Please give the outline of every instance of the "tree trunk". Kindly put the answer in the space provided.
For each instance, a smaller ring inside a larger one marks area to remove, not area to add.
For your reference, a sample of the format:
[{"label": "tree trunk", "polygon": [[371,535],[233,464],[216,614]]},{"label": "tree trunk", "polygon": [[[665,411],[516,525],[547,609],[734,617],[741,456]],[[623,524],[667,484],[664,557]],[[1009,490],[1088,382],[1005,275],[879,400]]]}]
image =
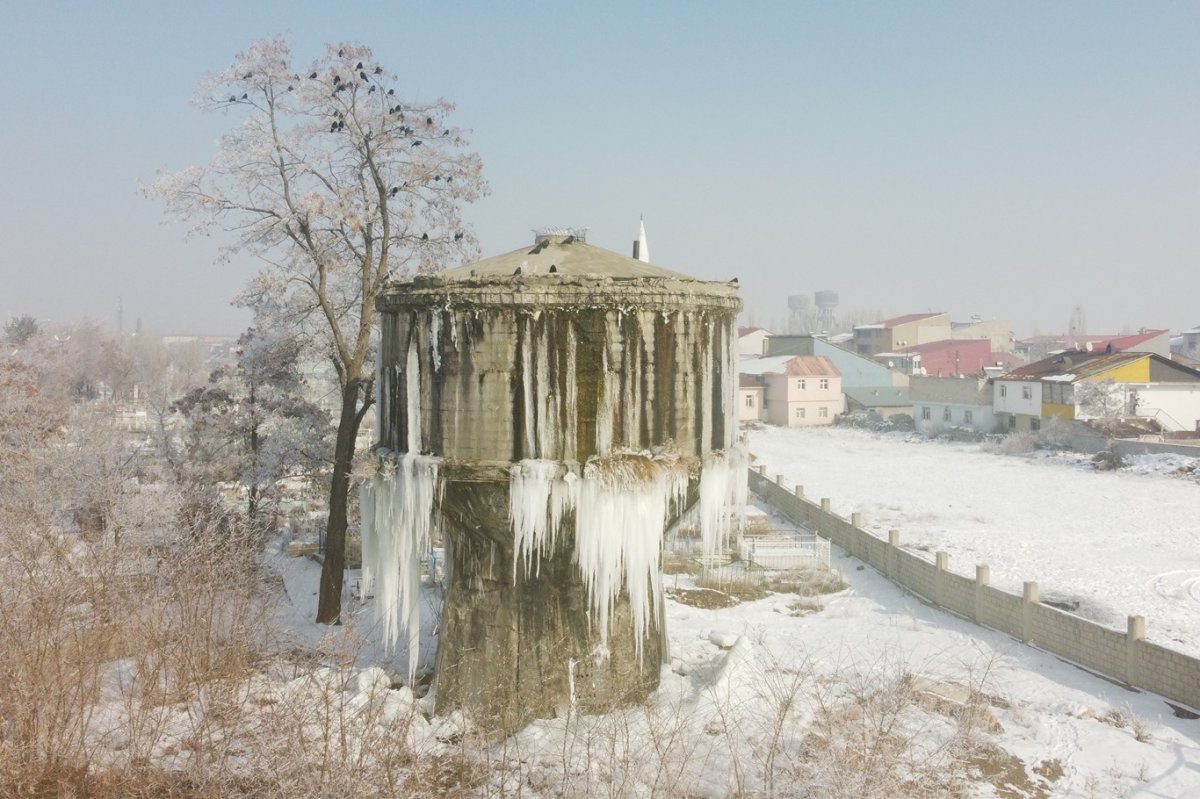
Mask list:
[{"label": "tree trunk", "polygon": [[320,623],[339,624],[345,564],[345,544],[350,474],[361,417],[358,406],[359,381],[348,381],[342,393],[342,402],[335,447],[335,456],[330,489],[325,549],[320,582],[318,606],[316,621]]}]

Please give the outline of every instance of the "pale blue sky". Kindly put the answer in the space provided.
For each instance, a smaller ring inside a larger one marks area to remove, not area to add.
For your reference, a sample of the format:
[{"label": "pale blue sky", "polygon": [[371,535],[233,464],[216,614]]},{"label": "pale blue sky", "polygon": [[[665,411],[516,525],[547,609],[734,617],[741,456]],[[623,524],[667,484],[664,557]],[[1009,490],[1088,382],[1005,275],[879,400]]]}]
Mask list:
[{"label": "pale blue sky", "polygon": [[701,277],[740,279],[744,299],[759,324],[784,316],[787,294],[837,289],[844,308],[876,308],[887,316],[930,309],[1011,319],[1018,333],[1062,331],[1075,304],[1084,305],[1092,332],[1200,325],[1200,3],[606,3],[121,3],[17,3],[5,0],[0,39],[5,111],[1,128],[0,315],[27,313],[64,321],[86,315],[115,325],[117,296],[123,296],[127,330],[138,315],[157,332],[237,332],[249,317],[227,303],[257,267],[250,259],[217,266],[213,240],[184,241],[182,226],[161,226],[161,207],[136,193],[158,168],[208,162],[225,119],[197,112],[189,102],[200,75],[223,67],[252,40],[283,33],[303,62],[328,41],[363,41],[398,74],[410,100],[444,96],[458,103],[456,122],[471,130],[494,194],[468,211],[487,256],[527,244],[534,226],[587,226],[590,242],[626,253],[644,213],[654,262]]}]

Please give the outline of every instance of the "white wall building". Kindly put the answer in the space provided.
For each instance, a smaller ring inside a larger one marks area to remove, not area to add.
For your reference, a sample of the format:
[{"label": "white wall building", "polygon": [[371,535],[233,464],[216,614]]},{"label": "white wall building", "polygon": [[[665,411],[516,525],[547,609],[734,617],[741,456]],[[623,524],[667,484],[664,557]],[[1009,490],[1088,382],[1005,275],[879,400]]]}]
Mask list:
[{"label": "white wall building", "polygon": [[999,378],[995,380],[993,391],[993,409],[1001,432],[1015,430],[1040,430],[1042,412],[1042,383],[1035,379],[1028,380]]}]

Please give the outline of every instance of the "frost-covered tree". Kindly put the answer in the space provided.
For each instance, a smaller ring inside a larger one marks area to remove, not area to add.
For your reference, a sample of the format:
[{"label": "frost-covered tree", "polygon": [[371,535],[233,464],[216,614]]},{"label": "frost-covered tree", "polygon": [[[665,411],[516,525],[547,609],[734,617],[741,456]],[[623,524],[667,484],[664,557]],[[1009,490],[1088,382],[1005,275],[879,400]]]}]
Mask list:
[{"label": "frost-covered tree", "polygon": [[22,345],[39,333],[39,326],[33,316],[23,315],[11,319],[4,325],[4,336],[8,342],[18,345]]},{"label": "frost-covered tree", "polygon": [[261,529],[263,506],[274,499],[277,482],[290,474],[316,475],[328,466],[333,454],[332,427],[327,413],[303,395],[304,383],[298,364],[302,342],[286,335],[266,333],[251,328],[239,338],[237,362],[214,371],[206,385],[194,388],[172,406],[186,421],[177,438],[181,447],[171,463],[182,483],[182,472],[207,471],[207,479],[187,481],[210,485],[221,480],[237,481],[246,490],[246,517],[253,529]]},{"label": "frost-covered tree", "polygon": [[1113,430],[1125,415],[1126,407],[1122,389],[1112,378],[1101,381],[1078,381],[1073,387],[1075,403],[1077,405],[1080,419],[1094,420],[1099,427],[1106,430]]},{"label": "frost-covered tree", "polygon": [[211,165],[162,174],[146,192],[165,201],[170,216],[194,221],[196,232],[218,226],[234,233],[234,242],[225,254],[244,250],[267,264],[241,298],[246,305],[276,308],[279,323],[320,348],[336,368],[341,394],[329,503],[327,550],[321,578],[317,619],[328,624],[339,620],[350,475],[357,431],[373,400],[371,331],[374,300],[389,277],[411,271],[430,272],[474,254],[474,239],[460,219],[460,207],[486,193],[479,157],[468,150],[465,135],[447,120],[454,106],[443,100],[415,104],[398,96],[396,76],[382,66],[368,47],[349,43],[328,45],[324,56],[305,66],[297,65],[285,41],[272,39],[255,43],[235,58],[232,66],[203,80],[196,102],[204,109],[230,114],[240,123],[223,137]]}]

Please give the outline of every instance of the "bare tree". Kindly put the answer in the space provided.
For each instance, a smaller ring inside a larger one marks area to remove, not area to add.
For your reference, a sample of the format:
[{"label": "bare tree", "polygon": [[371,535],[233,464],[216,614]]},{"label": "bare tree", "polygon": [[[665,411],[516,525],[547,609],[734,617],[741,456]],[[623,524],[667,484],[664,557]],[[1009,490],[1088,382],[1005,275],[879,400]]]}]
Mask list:
[{"label": "bare tree", "polygon": [[267,262],[241,299],[245,304],[274,310],[276,320],[310,339],[327,354],[337,372],[341,396],[329,505],[327,549],[321,580],[317,621],[334,624],[340,615],[350,471],[358,428],[373,399],[371,330],[374,300],[389,277],[399,273],[436,271],[449,261],[475,254],[474,238],[460,220],[460,206],[487,193],[478,156],[467,150],[465,135],[446,120],[454,106],[443,100],[413,104],[397,97],[395,76],[378,63],[370,48],[355,44],[329,44],[323,57],[300,70],[284,40],[259,41],[235,58],[233,66],[202,81],[198,105],[240,116],[241,124],[224,136],[212,164],[161,175],[146,193],[164,199],[171,217],[194,220],[196,232],[220,225],[237,238],[228,252],[243,250]]}]

